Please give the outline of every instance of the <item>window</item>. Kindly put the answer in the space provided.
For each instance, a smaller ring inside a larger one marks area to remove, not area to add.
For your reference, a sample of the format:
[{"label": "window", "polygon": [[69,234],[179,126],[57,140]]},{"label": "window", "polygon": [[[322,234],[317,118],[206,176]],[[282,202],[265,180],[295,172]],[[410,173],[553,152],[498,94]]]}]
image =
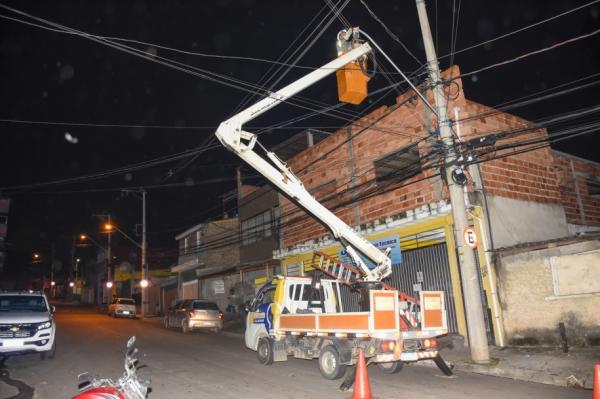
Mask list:
[{"label": "window", "polygon": [[241,227],[242,241],[243,245],[247,245],[268,237],[272,235],[271,227],[272,219],[271,210],[267,210],[255,216],[241,222]]},{"label": "window", "polygon": [[600,197],[600,178],[595,176],[596,177],[590,177],[586,179],[587,184],[588,192],[590,196]]},{"label": "window", "polygon": [[216,304],[212,302],[195,301],[193,304],[193,308],[197,310],[219,310]]},{"label": "window", "polygon": [[410,144],[397,151],[386,155],[374,162],[374,166],[376,175],[376,180],[380,183],[387,184],[402,181],[417,175],[421,172],[421,166],[418,147],[414,144]]},{"label": "window", "polygon": [[11,295],[2,295],[0,298],[0,312],[44,312],[48,311],[45,300],[42,296]]}]

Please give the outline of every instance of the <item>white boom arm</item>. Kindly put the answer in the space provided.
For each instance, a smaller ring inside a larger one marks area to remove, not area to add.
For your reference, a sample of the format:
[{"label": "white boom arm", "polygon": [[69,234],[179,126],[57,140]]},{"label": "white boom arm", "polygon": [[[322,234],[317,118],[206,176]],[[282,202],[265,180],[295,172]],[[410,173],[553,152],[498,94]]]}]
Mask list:
[{"label": "white boom arm", "polygon": [[[363,281],[377,282],[391,274],[391,261],[388,256],[389,248],[385,253],[381,251],[365,239],[315,199],[304,187],[302,183],[285,164],[272,151],[266,154],[272,164],[268,162],[253,151],[257,139],[256,135],[242,130],[243,125],[301,91],[334,72],[345,65],[370,52],[371,48],[367,42],[344,54],[336,59],[265,98],[227,120],[221,123],[215,134],[224,146],[236,154],[250,165],[290,198],[330,229],[335,237],[340,240],[363,274]],[[377,266],[370,270],[358,255],[357,250],[369,259]]]}]

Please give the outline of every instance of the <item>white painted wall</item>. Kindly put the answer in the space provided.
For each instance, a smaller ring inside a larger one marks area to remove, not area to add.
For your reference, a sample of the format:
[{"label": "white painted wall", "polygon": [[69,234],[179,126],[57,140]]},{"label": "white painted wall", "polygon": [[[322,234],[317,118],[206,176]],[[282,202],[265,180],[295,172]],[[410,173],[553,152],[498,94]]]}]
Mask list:
[{"label": "white painted wall", "polygon": [[488,202],[495,248],[507,247],[523,243],[536,242],[565,237],[569,235],[569,231],[564,210],[561,205],[545,204],[535,202],[518,200],[495,196],[488,196]]}]

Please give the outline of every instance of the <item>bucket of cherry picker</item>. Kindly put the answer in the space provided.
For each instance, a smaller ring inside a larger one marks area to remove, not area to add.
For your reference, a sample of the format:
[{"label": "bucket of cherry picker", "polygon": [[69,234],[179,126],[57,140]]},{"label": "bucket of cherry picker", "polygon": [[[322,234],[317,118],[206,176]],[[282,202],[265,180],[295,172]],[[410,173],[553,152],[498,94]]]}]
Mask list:
[{"label": "bucket of cherry picker", "polygon": [[[367,84],[370,78],[364,74],[359,60],[347,64],[336,72],[339,101],[354,104],[359,104],[367,97],[368,91]],[[366,58],[363,63],[363,69],[366,65]]]}]

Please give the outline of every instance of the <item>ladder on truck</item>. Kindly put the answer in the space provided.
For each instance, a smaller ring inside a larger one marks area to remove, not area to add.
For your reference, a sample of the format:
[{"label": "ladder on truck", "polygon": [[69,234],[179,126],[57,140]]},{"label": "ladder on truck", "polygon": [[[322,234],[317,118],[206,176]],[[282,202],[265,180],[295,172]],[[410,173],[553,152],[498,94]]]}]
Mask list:
[{"label": "ladder on truck", "polygon": [[[357,269],[330,256],[320,251],[314,251],[315,255],[319,261],[310,265],[321,271],[326,275],[335,279],[344,285],[351,286],[359,280],[361,273]],[[415,316],[415,310],[419,303],[417,299],[403,292],[398,291],[399,300],[409,303],[406,311],[401,309],[400,314],[404,321],[407,327],[418,328],[418,322]],[[397,290],[388,284],[381,282],[383,289],[388,290]]]}]

